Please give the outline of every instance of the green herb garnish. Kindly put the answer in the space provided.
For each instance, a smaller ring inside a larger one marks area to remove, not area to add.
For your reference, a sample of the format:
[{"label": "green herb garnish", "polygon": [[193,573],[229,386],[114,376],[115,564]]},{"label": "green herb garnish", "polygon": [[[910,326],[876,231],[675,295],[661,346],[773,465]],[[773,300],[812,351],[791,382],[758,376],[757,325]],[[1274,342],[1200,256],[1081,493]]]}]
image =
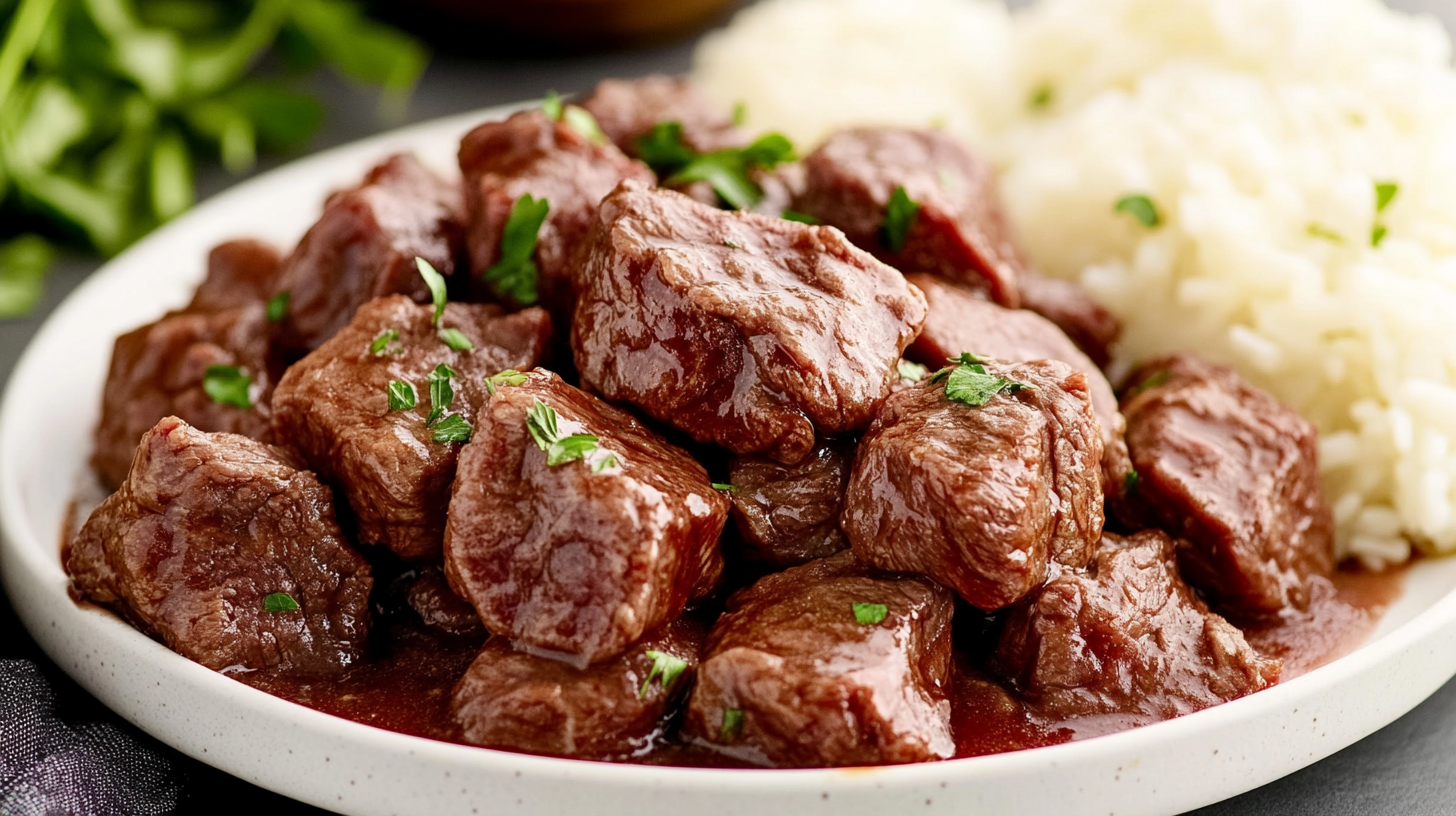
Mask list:
[{"label": "green herb garnish", "polygon": [[901,380],[908,383],[916,383],[925,378],[929,372],[928,367],[902,359],[897,363],[897,373]]},{"label": "green herb garnish", "polygon": [[743,126],[746,122],[747,118],[747,106],[745,102],[741,101],[734,104],[732,115],[732,122],[734,126],[739,127]]},{"label": "green herb garnish", "polygon": [[553,121],[561,121],[563,113],[563,102],[561,96],[556,91],[552,90],[546,93],[542,104],[542,110],[549,119]]},{"label": "green herb garnish", "polygon": [[593,144],[604,145],[609,141],[594,116],[587,109],[574,105],[568,105],[563,109],[562,119],[565,123],[580,135]]},{"label": "green herb garnish", "polygon": [[736,742],[741,735],[744,724],[744,713],[741,709],[724,708],[720,730],[720,742],[729,743]]},{"label": "green herb garnish", "polygon": [[944,381],[947,398],[975,407],[985,406],[995,394],[1012,393],[1031,387],[987,372],[979,357],[967,352],[949,361],[951,365],[937,372],[930,380],[932,385]]},{"label": "green herb garnish", "polygon": [[288,291],[281,291],[267,301],[265,309],[265,317],[269,323],[279,323],[287,316],[292,294]]},{"label": "green herb garnish", "polygon": [[1306,227],[1306,233],[1313,237],[1339,244],[1345,243],[1343,237],[1338,233],[1327,227],[1315,222],[1311,222]]},{"label": "green herb garnish", "polygon": [[1166,369],[1160,369],[1137,383],[1131,391],[1131,396],[1136,396],[1166,383],[1171,379],[1171,372]]},{"label": "green herb garnish", "polygon": [[619,463],[615,455],[610,454],[599,459],[591,465],[591,469],[594,474],[604,472],[607,468],[617,467]]},{"label": "green herb garnish", "polygon": [[761,136],[745,148],[730,148],[701,154],[683,142],[681,123],[665,121],[634,141],[639,157],[665,179],[665,186],[678,186],[696,181],[706,181],[724,202],[734,209],[751,208],[763,199],[762,188],[750,178],[749,171],[755,169],[771,169],[781,163],[794,160],[796,155],[792,143],[781,134],[771,133]]},{"label": "green herb garnish", "polygon": [[736,494],[740,492],[740,489],[734,485],[726,483],[711,483],[711,487],[715,490],[727,492]]},{"label": "green herb garnish", "polygon": [[450,380],[458,376],[452,368],[445,364],[440,364],[427,376],[431,403],[431,410],[426,420],[426,428],[434,426],[436,422],[440,420],[452,402],[455,394]]},{"label": "green herb garnish", "polygon": [[598,449],[598,437],[584,433],[561,438],[552,443],[547,450],[547,466],[551,467],[584,458]]},{"label": "green herb garnish", "polygon": [[1399,184],[1395,182],[1376,182],[1374,186],[1376,197],[1376,214],[1382,213],[1386,210],[1396,197],[1399,192],[1400,188]]},{"label": "green herb garnish", "polygon": [[1029,100],[1029,106],[1034,110],[1043,110],[1050,106],[1055,97],[1055,88],[1049,84],[1044,84],[1037,87],[1033,92]]},{"label": "green herb garnish", "polygon": [[810,225],[819,225],[823,222],[816,217],[810,214],[790,209],[786,209],[780,213],[780,217],[785,220]]},{"label": "green herb garnish", "polygon": [[1370,245],[1376,249],[1380,246],[1388,235],[1388,230],[1385,225],[1377,223],[1373,227],[1371,232]]},{"label": "green herb garnish", "polygon": [[1123,495],[1127,496],[1133,494],[1137,489],[1140,483],[1140,476],[1135,469],[1129,469],[1124,476],[1123,489]]},{"label": "green herb garnish", "polygon": [[888,607],[884,604],[853,602],[852,607],[853,614],[857,624],[868,626],[878,625],[887,617]]},{"label": "green herb garnish", "polygon": [[269,613],[279,613],[299,610],[299,604],[289,594],[280,592],[267,595],[264,599],[264,610]]},{"label": "green herb garnish", "polygon": [[670,174],[687,165],[698,153],[686,145],[682,138],[682,127],[679,122],[669,121],[656,123],[649,132],[634,139],[633,144],[639,158],[660,174]]},{"label": "green herb garnish", "polygon": [[1150,197],[1142,194],[1130,194],[1122,197],[1114,204],[1114,212],[1131,215],[1144,227],[1149,229],[1158,227],[1162,221],[1159,209]]},{"label": "green herb garnish", "polygon": [[393,380],[388,383],[387,390],[389,406],[391,412],[413,409],[417,403],[417,395],[413,385],[406,381]]},{"label": "green herb garnish", "polygon": [[439,330],[438,335],[443,342],[451,349],[457,351],[470,351],[474,349],[473,343],[459,330],[455,328],[443,328]]},{"label": "green herb garnish", "polygon": [[416,266],[430,291],[434,309],[432,320],[432,325],[438,328],[447,303],[447,291],[445,279],[429,262],[422,258],[416,257]]},{"label": "green herb garnish", "polygon": [[391,328],[383,331],[372,340],[369,349],[371,354],[377,356],[384,354],[398,354],[403,352],[402,346],[395,345],[400,338],[399,332]]},{"label": "green herb garnish", "polygon": [[212,365],[205,370],[202,386],[204,391],[214,403],[250,410],[253,406],[249,393],[252,383],[244,369],[234,366]]},{"label": "green herb garnish", "polygon": [[529,379],[527,375],[515,369],[506,369],[494,375],[485,378],[484,383],[489,394],[493,396],[500,387],[522,385]]},{"label": "green herb garnish", "polygon": [[469,423],[459,414],[451,414],[443,419],[434,429],[433,440],[437,443],[461,443],[468,442],[471,437],[472,429]]},{"label": "green herb garnish", "polygon": [[910,198],[903,186],[896,186],[888,201],[881,227],[881,241],[893,252],[899,252],[903,247],[920,211],[920,204]]},{"label": "green herb garnish", "polygon": [[725,239],[720,243],[724,246],[731,249],[742,249],[741,245],[729,239]]},{"label": "green herb garnish", "polygon": [[503,231],[499,260],[483,273],[482,278],[496,296],[509,298],[520,306],[535,304],[538,298],[538,266],[533,259],[540,230],[549,213],[549,203],[545,198],[537,199],[528,193],[521,196],[514,202]]},{"label": "green herb garnish", "polygon": [[[553,408],[537,401],[527,411],[527,430],[540,449],[546,453],[548,468],[587,457],[598,449],[598,437],[588,434],[562,435],[558,426],[558,416]],[[595,467],[593,472],[599,472]]]},{"label": "green herb garnish", "polygon": [[648,650],[645,655],[654,661],[652,666],[639,691],[639,698],[644,698],[650,685],[654,679],[661,678],[661,687],[665,692],[688,666],[687,661],[668,653],[655,650]]}]

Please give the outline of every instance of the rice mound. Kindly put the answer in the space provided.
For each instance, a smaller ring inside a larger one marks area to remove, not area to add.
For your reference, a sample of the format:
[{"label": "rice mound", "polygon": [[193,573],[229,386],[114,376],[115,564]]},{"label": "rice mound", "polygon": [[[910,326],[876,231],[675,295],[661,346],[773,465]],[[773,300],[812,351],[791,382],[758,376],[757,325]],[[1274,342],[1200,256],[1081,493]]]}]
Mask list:
[{"label": "rice mound", "polygon": [[[943,126],[998,163],[1006,205],[1032,259],[1048,274],[1080,280],[1125,322],[1113,373],[1140,359],[1180,349],[1230,364],[1311,419],[1321,429],[1321,468],[1339,530],[1339,553],[1376,565],[1405,561],[1416,547],[1431,552],[1456,552],[1456,75],[1450,67],[1450,40],[1438,21],[1393,12],[1376,0],[1046,0],[1018,14],[984,0],[771,0],[742,12],[729,28],[706,39],[697,53],[696,77],[721,102],[746,102],[752,127],[783,130],[807,148],[833,129],[856,124]],[[1161,219],[1151,228],[1113,206],[1132,193],[1152,199]],[[1380,209],[1377,184],[1395,195]]]}]

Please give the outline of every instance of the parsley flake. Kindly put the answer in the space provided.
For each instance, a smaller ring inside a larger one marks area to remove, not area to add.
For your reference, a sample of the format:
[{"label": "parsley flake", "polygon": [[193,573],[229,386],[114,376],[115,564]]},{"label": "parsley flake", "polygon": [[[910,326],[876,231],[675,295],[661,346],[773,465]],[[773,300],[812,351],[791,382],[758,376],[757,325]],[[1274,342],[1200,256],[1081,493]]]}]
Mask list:
[{"label": "parsley flake", "polygon": [[1388,234],[1388,230],[1385,225],[1377,223],[1373,227],[1371,232],[1370,243],[1371,247],[1378,248],[1383,242]]},{"label": "parsley flake", "polygon": [[1140,476],[1135,469],[1129,469],[1124,476],[1123,489],[1123,495],[1130,495],[1137,491],[1140,481]]},{"label": "parsley flake", "polygon": [[537,245],[539,232],[547,217],[550,207],[546,198],[537,199],[528,193],[522,195],[514,202],[503,231],[499,258],[481,277],[495,296],[509,299],[522,306],[534,304],[538,298],[538,267],[533,258]]},{"label": "parsley flake", "polygon": [[811,225],[819,225],[823,222],[816,217],[810,214],[790,209],[785,209],[780,213],[780,217],[785,220]]},{"label": "parsley flake", "polygon": [[711,487],[715,490],[736,494],[740,492],[740,488],[734,485],[726,483],[711,483]]},{"label": "parsley flake", "polygon": [[734,106],[732,113],[732,122],[734,126],[741,127],[746,123],[747,117],[747,106],[745,102],[739,101]]},{"label": "parsley flake", "polygon": [[391,328],[383,330],[371,343],[369,349],[370,353],[376,356],[387,354],[401,354],[404,348],[396,343],[400,338],[400,333],[396,330]]},{"label": "parsley flake", "polygon": [[639,698],[644,698],[650,685],[654,679],[661,678],[661,687],[665,692],[688,666],[687,661],[668,653],[655,650],[648,650],[645,655],[654,661],[646,679],[639,690]]},{"label": "parsley flake", "polygon": [[300,606],[289,594],[280,592],[267,595],[264,599],[264,610],[269,613],[279,613],[299,610]]},{"label": "parsley flake", "polygon": [[417,403],[417,394],[412,384],[406,381],[394,380],[389,382],[387,390],[389,405],[390,412],[413,409]]},{"label": "parsley flake", "polygon": [[426,420],[426,428],[432,427],[442,418],[452,402],[455,394],[450,380],[458,376],[452,368],[445,364],[440,364],[427,376],[431,403],[431,410]]},{"label": "parsley flake", "polygon": [[584,458],[598,449],[598,437],[584,433],[561,438],[551,443],[547,450],[547,466],[551,467]]},{"label": "parsley flake", "polygon": [[542,103],[542,109],[546,116],[553,121],[560,121],[563,114],[563,104],[561,96],[556,91],[552,90],[546,93]]},{"label": "parsley flake", "polygon": [[[598,450],[598,437],[588,434],[562,435],[559,429],[558,416],[553,408],[537,401],[527,410],[527,430],[540,449],[546,453],[548,468],[585,458]],[[600,468],[604,469],[615,464],[615,456],[613,462]],[[600,472],[599,468],[593,467],[594,472]]]},{"label": "parsley flake", "polygon": [[570,127],[589,142],[598,145],[605,145],[609,141],[594,116],[587,109],[574,105],[569,105],[564,108],[561,119]]},{"label": "parsley flake", "polygon": [[727,708],[723,712],[719,736],[721,742],[728,743],[736,742],[741,735],[744,724],[744,712],[740,709]]},{"label": "parsley flake", "polygon": [[1037,87],[1033,92],[1029,100],[1029,106],[1034,110],[1042,110],[1048,108],[1054,100],[1055,96],[1055,88],[1049,84],[1044,84]]},{"label": "parsley flake", "polygon": [[897,363],[897,374],[903,382],[910,383],[916,383],[925,378],[928,373],[928,367],[902,359]]},{"label": "parsley flake", "polygon": [[897,186],[892,193],[886,206],[884,218],[881,227],[881,241],[893,252],[898,252],[904,247],[910,231],[918,218],[920,204],[909,197],[903,186]]},{"label": "parsley flake", "polygon": [[451,414],[443,419],[434,429],[433,440],[437,443],[464,443],[470,440],[472,432],[472,426],[459,414]]},{"label": "parsley flake", "polygon": [[796,155],[792,142],[780,133],[768,133],[743,148],[732,148],[700,153],[683,142],[681,122],[661,122],[633,142],[639,157],[666,180],[665,186],[677,186],[696,181],[706,181],[724,202],[734,209],[751,208],[763,200],[763,190],[749,175],[749,171],[757,168],[771,169],[781,163],[795,160]]},{"label": "parsley flake", "polygon": [[728,248],[733,249],[742,249],[741,245],[729,239],[725,239],[722,241],[722,245]]},{"label": "parsley flake", "polygon": [[537,401],[527,410],[527,428],[528,432],[541,450],[546,451],[553,442],[559,437],[559,433],[556,412],[549,406]]},{"label": "parsley flake", "polygon": [[1399,184],[1395,182],[1376,182],[1374,186],[1376,197],[1376,214],[1384,212],[1394,200],[1399,192]]},{"label": "parsley flake", "polygon": [[1162,221],[1160,212],[1154,201],[1146,195],[1140,194],[1128,194],[1117,200],[1114,206],[1114,212],[1130,215],[1144,227],[1150,229],[1158,227]]},{"label": "parsley flake", "polygon": [[887,616],[889,608],[885,604],[854,602],[852,606],[852,611],[857,624],[868,626],[874,626],[880,624]]},{"label": "parsley flake", "polygon": [[595,474],[601,473],[609,468],[617,467],[620,464],[614,454],[609,454],[597,460],[591,467],[591,471]]},{"label": "parsley flake", "polygon": [[291,299],[291,293],[285,290],[277,293],[267,301],[265,309],[265,317],[269,323],[280,323],[287,315]]},{"label": "parsley flake", "polygon": [[528,379],[527,375],[515,369],[506,369],[494,375],[485,378],[484,383],[489,394],[493,396],[499,388],[507,386],[516,386],[525,383]]},{"label": "parsley flake", "polygon": [[970,353],[963,353],[958,357],[951,360],[952,365],[936,373],[931,379],[932,384],[944,381],[947,398],[975,407],[985,406],[995,395],[1002,393],[1014,393],[1030,386],[987,372],[979,357]]},{"label": "parsley flake", "polygon": [[682,139],[682,125],[674,120],[656,123],[651,130],[633,140],[633,145],[639,158],[660,174],[670,174],[680,169],[691,161],[697,155],[695,151],[687,146]]},{"label": "parsley flake", "polygon": [[1329,228],[1316,222],[1311,222],[1306,227],[1306,232],[1309,236],[1339,244],[1344,244],[1344,239],[1340,234]]},{"label": "parsley flake", "polygon": [[430,291],[434,308],[432,325],[438,328],[447,303],[447,293],[445,279],[429,262],[420,257],[416,257],[416,266]]},{"label": "parsley flake", "polygon": [[441,328],[438,333],[441,340],[451,349],[457,351],[472,351],[474,348],[473,344],[464,333],[455,328]]},{"label": "parsley flake", "polygon": [[254,407],[249,393],[252,384],[251,380],[244,369],[234,366],[210,365],[205,371],[202,383],[204,392],[213,402],[246,410]]}]

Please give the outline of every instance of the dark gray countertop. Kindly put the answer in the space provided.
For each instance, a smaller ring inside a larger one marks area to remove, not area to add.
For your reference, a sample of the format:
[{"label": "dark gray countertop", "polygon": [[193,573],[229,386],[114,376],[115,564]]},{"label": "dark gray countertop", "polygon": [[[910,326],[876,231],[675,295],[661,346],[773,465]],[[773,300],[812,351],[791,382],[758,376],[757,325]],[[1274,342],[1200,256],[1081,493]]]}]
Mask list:
[{"label": "dark gray countertop", "polygon": [[[1456,756],[1456,685],[1453,681],[1404,718],[1326,760],[1265,787],[1196,812],[1200,816],[1362,816],[1373,814],[1428,816],[1456,813],[1456,776],[1451,759]],[[447,55],[438,55],[418,89],[406,121],[414,122],[506,102],[540,97],[548,90],[567,92],[586,89],[601,77],[687,71],[692,46],[678,45],[616,54],[568,59],[502,62]],[[188,795],[179,813],[216,813],[219,801],[227,801],[240,812],[284,814],[320,813],[174,754],[173,760],[187,780]],[[46,316],[76,285],[100,265],[94,258],[63,257],[40,308],[30,318],[0,322],[0,381],[6,381],[20,353]],[[331,104],[329,127],[312,145],[317,149],[351,141],[387,127],[376,118],[373,98],[333,80],[322,80],[319,87]],[[21,631],[6,603],[0,605],[0,658],[25,657],[39,661],[60,690],[63,715],[76,719],[108,718],[108,713],[47,663]],[[1406,0],[1392,5],[1438,13],[1449,21],[1456,21],[1456,0]],[[215,170],[202,172],[199,181],[202,196],[213,194],[239,180]]]}]

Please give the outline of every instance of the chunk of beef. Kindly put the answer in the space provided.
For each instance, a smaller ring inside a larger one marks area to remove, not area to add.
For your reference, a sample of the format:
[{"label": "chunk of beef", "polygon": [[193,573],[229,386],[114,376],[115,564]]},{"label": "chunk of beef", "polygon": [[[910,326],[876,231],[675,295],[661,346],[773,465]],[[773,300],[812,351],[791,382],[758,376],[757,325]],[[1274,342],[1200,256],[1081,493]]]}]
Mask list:
[{"label": "chunk of beef", "polygon": [[785,465],[761,455],[736,456],[730,461],[729,478],[733,488],[733,516],[746,555],[750,560],[778,567],[794,566],[831,555],[849,546],[837,526],[854,456],[854,442],[850,440],[829,440],[818,442],[808,456],[795,465]]},{"label": "chunk of beef", "polygon": [[[256,303],[215,313],[176,313],[116,338],[105,388],[91,463],[105,486],[115,488],[127,477],[140,438],[162,418],[173,414],[202,431],[235,433],[265,441],[271,440],[271,395],[282,370],[273,353],[273,329],[266,320],[264,304]],[[234,402],[219,402],[207,393],[205,382],[208,369],[213,366],[236,367],[252,381],[247,393],[250,408]]]},{"label": "chunk of beef", "polygon": [[326,202],[324,212],[285,261],[275,288],[291,293],[290,309],[283,324],[288,347],[305,352],[316,348],[350,321],[359,306],[379,297],[400,293],[422,303],[430,301],[430,292],[416,267],[415,257],[424,258],[443,275],[452,275],[463,244],[463,209],[458,186],[439,177],[409,155],[399,153],[372,169],[358,187],[333,194]]},{"label": "chunk of beef", "polygon": [[[1013,308],[1020,306],[1019,275],[1027,268],[1001,207],[993,169],[952,138],[937,131],[888,128],[844,130],[832,136],[804,161],[807,188],[794,207],[844,231],[849,239],[902,271],[931,273],[984,292],[994,303]],[[898,250],[887,244],[884,229],[888,205],[895,189],[900,187],[920,207]]]},{"label": "chunk of beef", "polygon": [[898,356],[918,332],[925,315],[924,298],[896,272],[849,245],[838,231],[749,213],[720,211],[676,194],[626,182],[603,201],[581,276],[572,340],[583,385],[610,400],[628,402],[701,441],[710,441],[737,453],[763,452],[780,461],[797,462],[812,450],[816,429],[827,436],[863,429],[895,379]]},{"label": "chunk of beef", "polygon": [[1207,594],[1220,612],[1239,618],[1276,614],[1287,607],[1304,608],[1309,600],[1309,577],[1330,575],[1333,567],[1333,520],[1319,481],[1316,429],[1287,406],[1243,380],[1234,370],[1206,363],[1188,354],[1148,362],[1131,375],[1121,408],[1128,420],[1127,444],[1138,476],[1134,498],[1142,516],[1179,538],[1179,561],[1188,582]]},{"label": "chunk of beef", "polygon": [[123,486],[92,513],[70,548],[64,564],[76,590],[84,597],[116,609],[178,653],[212,669],[271,669],[298,674],[332,673],[361,658],[368,629],[368,602],[372,581],[368,564],[347,544],[335,519],[332,492],[281,450],[238,435],[202,433],[174,417],[166,417],[144,436]]},{"label": "chunk of beef", "polygon": [[745,133],[735,126],[727,112],[712,104],[690,80],[669,76],[656,75],[635,79],[605,79],[579,104],[593,115],[607,137],[629,156],[638,156],[635,140],[647,134],[658,123],[675,122],[681,125],[683,143],[699,153],[745,145],[749,141]]},{"label": "chunk of beef", "polygon": [[1009,310],[983,300],[972,291],[925,274],[912,274],[906,278],[923,292],[930,308],[923,332],[906,352],[907,357],[934,370],[964,352],[1018,362],[1046,359],[1061,361],[1086,375],[1093,407],[1101,429],[1103,444],[1103,488],[1107,497],[1121,496],[1131,467],[1124,439],[1126,424],[1111,386],[1097,365],[1076,347],[1055,324],[1028,310]]},{"label": "chunk of beef", "polygon": [[482,635],[486,631],[471,603],[452,591],[443,572],[439,567],[429,566],[421,568],[409,582],[405,592],[405,600],[426,626],[454,635]]},{"label": "chunk of beef", "polygon": [[[624,413],[567,384],[554,374],[537,370],[522,384],[501,387],[480,410],[474,438],[463,450],[450,504],[445,541],[446,570],[452,586],[474,604],[488,630],[513,640],[517,647],[552,652],[580,667],[620,656],[648,632],[677,617],[688,601],[713,591],[724,569],[718,541],[730,505],[699,464]],[[594,435],[595,447],[581,459],[551,462],[533,437],[553,438],[542,423],[548,410],[558,437]]]},{"label": "chunk of beef", "polygon": [[[654,632],[619,657],[585,668],[513,649],[505,637],[491,638],[454,690],[453,713],[465,741],[476,745],[542,754],[593,759],[626,759],[649,750],[662,735],[664,721],[691,685],[706,627],[691,618],[682,618]],[[671,678],[662,673],[671,666]]]},{"label": "chunk of beef", "polygon": [[985,359],[986,372],[1028,386],[1014,392],[1001,392],[980,408],[947,398],[944,383],[926,382],[891,395],[861,441],[846,495],[841,526],[859,559],[882,569],[922,573],[957,591],[969,604],[991,612],[1025,597],[1045,580],[1049,561],[1078,568],[1088,562],[1101,534],[1103,521],[1099,468],[1103,450],[1085,375],[1059,362],[1044,360],[1013,365]]},{"label": "chunk of beef", "polygon": [[1122,326],[1112,314],[1091,298],[1085,289],[1075,282],[1049,277],[1024,269],[1018,278],[1023,308],[1036,312],[1056,325],[1089,358],[1098,366],[1106,367],[1111,359],[1110,348],[1120,336]]},{"label": "chunk of beef", "polygon": [[[572,304],[571,275],[578,262],[578,252],[595,219],[599,202],[625,178],[652,184],[655,177],[645,165],[633,160],[611,145],[596,145],[565,122],[553,122],[540,109],[517,113],[504,121],[483,123],[465,136],[459,150],[459,162],[465,182],[465,198],[468,215],[467,243],[471,261],[471,288],[484,296],[497,296],[483,276],[501,257],[502,240],[511,210],[520,197],[527,194],[548,201],[548,214],[538,233],[534,258],[538,269],[536,286],[539,299],[564,326],[569,325]],[[503,298],[519,306],[531,299]]]},{"label": "chunk of beef", "polygon": [[1087,569],[1063,571],[1009,614],[992,664],[994,670],[1012,682],[1040,716],[1061,719],[1120,715],[1116,726],[1167,719],[1250,694],[1278,682],[1280,663],[1258,656],[1238,629],[1210,610],[1179,577],[1173,543],[1162,531],[1146,531],[1125,539],[1108,535]]},{"label": "chunk of beef", "polygon": [[266,301],[276,293],[276,283],[282,260],[278,250],[270,244],[250,239],[240,239],[221,243],[209,252],[206,277],[196,290],[187,310],[193,312],[216,312]]},{"label": "chunk of beef", "polygon": [[924,579],[878,576],[846,552],[763,578],[730,598],[726,612],[711,630],[683,727],[689,740],[760,765],[800,767],[897,764],[949,758],[953,753],[948,692],[951,659],[950,628],[954,602],[948,591]]},{"label": "chunk of beef", "polygon": [[[459,443],[435,440],[441,422],[454,415],[474,425],[476,410],[487,394],[484,378],[506,369],[528,369],[541,359],[550,338],[550,318],[538,308],[507,316],[497,306],[448,304],[440,326],[460,330],[473,344],[473,350],[455,351],[440,339],[432,322],[433,309],[397,295],[365,303],[346,327],[286,372],[273,399],[277,440],[300,451],[313,469],[343,492],[354,512],[360,542],[385,546],[401,557],[412,560],[439,559]],[[451,401],[440,407],[432,402],[430,376],[442,364],[455,373],[450,379]],[[396,381],[408,384],[416,399],[412,408],[391,411],[390,386]],[[445,410],[433,425],[428,420],[437,407]]]}]

